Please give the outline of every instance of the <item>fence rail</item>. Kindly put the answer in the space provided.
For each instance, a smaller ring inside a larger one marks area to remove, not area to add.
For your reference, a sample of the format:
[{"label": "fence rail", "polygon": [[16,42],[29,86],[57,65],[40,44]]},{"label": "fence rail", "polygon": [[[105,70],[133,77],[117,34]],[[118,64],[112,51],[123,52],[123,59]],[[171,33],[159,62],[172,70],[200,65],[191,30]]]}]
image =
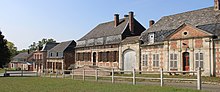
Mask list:
[{"label": "fence rail", "polygon": [[[156,73],[146,73],[146,71],[136,71],[134,68],[133,71],[129,71],[115,70],[114,69],[110,70],[97,70],[99,69],[93,70],[88,70],[82,69],[81,71],[77,70],[64,70],[60,72],[56,72],[55,74],[52,72],[48,72],[48,70],[45,70],[44,74],[44,78],[48,73],[50,78],[55,76],[56,78],[60,75],[63,77],[61,78],[65,78],[66,75],[68,75],[72,77],[73,80],[75,76],[81,76],[83,81],[85,81],[85,77],[95,77],[95,79],[97,82],[99,78],[111,78],[111,82],[114,83],[115,83],[116,78],[131,79],[132,79],[132,84],[135,85],[137,79],[154,80],[158,80],[160,81],[160,85],[161,87],[165,85],[164,80],[172,80],[189,81],[197,81],[197,90],[201,90],[201,68],[197,68],[199,69],[196,71],[163,71],[163,69]],[[195,73],[197,77],[193,79],[179,78],[165,78],[165,76],[163,75],[167,73],[193,73],[193,76]],[[161,76],[157,78],[142,77],[136,76],[137,73],[152,74],[158,74]],[[115,73],[129,73],[133,75],[131,76],[116,76]],[[102,75],[99,73],[103,73],[104,71],[106,74],[109,73],[108,75]],[[65,74],[65,72],[69,72],[69,74]]]},{"label": "fence rail", "polygon": [[38,72],[32,71],[16,70],[5,70],[4,75],[5,77],[14,76],[22,76],[20,77],[25,76],[38,76]]}]

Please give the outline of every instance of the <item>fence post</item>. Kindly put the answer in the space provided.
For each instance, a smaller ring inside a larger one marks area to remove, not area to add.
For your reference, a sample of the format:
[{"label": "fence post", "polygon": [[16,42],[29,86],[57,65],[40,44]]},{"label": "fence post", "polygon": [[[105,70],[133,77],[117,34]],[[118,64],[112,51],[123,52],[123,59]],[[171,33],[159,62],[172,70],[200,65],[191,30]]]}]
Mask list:
[{"label": "fence post", "polygon": [[201,67],[198,67],[197,74],[197,89],[200,90],[201,90]]},{"label": "fence post", "polygon": [[52,72],[49,73],[50,78],[51,78],[51,74]]},{"label": "fence post", "polygon": [[56,79],[58,76],[58,71],[56,71]]},{"label": "fence post", "polygon": [[164,83],[163,80],[163,68],[161,68],[160,75],[161,83],[161,87],[162,87]]},{"label": "fence post", "polygon": [[63,78],[65,78],[65,71],[63,69]]},{"label": "fence post", "polygon": [[98,69],[96,69],[95,72],[95,80],[98,81]]},{"label": "fence post", "polygon": [[136,80],[135,75],[135,69],[133,69],[133,85],[137,84],[136,83],[136,81],[135,78]]},{"label": "fence post", "polygon": [[114,83],[114,69],[112,69],[112,83]]},{"label": "fence post", "polygon": [[83,69],[83,81],[85,81],[85,69]]},{"label": "fence post", "polygon": [[21,70],[21,75],[23,78],[23,70]]},{"label": "fence post", "polygon": [[74,70],[72,68],[72,79],[74,79]]}]

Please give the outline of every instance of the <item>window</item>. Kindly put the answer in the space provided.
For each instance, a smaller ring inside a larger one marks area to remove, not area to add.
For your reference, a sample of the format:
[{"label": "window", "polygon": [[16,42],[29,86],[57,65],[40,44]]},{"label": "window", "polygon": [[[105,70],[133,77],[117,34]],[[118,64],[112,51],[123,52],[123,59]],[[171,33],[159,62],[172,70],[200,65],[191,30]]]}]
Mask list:
[{"label": "window", "polygon": [[204,65],[203,64],[203,59],[204,61],[203,54],[204,53],[196,53],[195,58],[196,56],[195,64],[196,62],[196,68],[201,67],[202,69]]},{"label": "window", "polygon": [[159,54],[153,54],[153,67],[159,67]]},{"label": "window", "polygon": [[56,54],[57,58],[58,56],[58,51]]},{"label": "window", "polygon": [[177,54],[170,54],[170,68],[177,68]]},{"label": "window", "polygon": [[50,54],[51,58],[52,56],[52,51]]},{"label": "window", "polygon": [[149,35],[149,39],[148,37],[149,40],[149,43],[152,44],[154,43],[154,33],[150,33]]},{"label": "window", "polygon": [[143,54],[143,58],[142,56],[143,60],[142,58],[143,62],[143,66],[147,66],[148,64],[148,55],[147,54]]}]

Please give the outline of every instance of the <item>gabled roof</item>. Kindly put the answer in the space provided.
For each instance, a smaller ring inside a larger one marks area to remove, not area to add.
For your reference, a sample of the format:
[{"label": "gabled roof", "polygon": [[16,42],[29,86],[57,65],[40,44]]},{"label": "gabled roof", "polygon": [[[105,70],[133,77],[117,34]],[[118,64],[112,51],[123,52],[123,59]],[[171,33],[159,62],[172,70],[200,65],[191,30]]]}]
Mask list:
[{"label": "gabled roof", "polygon": [[21,53],[20,53],[12,58],[15,59],[26,59],[30,57],[33,53],[34,52],[29,53],[27,52],[23,52]]},{"label": "gabled roof", "polygon": [[155,37],[155,41],[163,41],[164,39],[165,38],[174,31],[180,26],[185,23],[189,24],[195,27],[208,32],[216,35],[220,35],[220,32],[215,30],[217,30],[220,29],[220,11],[215,11],[213,7],[207,7],[209,8],[205,8],[197,10],[181,13],[173,15],[163,17],[151,27],[144,32],[142,33],[141,38],[146,44],[148,41],[148,34],[151,32],[155,32],[155,35],[158,35]]},{"label": "gabled roof", "polygon": [[[58,44],[48,51],[51,52],[64,52],[70,45],[74,43],[75,45],[75,41],[74,40],[63,42],[62,42]],[[74,50],[74,45],[73,48]]]},{"label": "gabled roof", "polygon": [[47,43],[46,43],[41,51],[47,51],[51,49],[58,44],[60,43],[49,42]]},{"label": "gabled roof", "polygon": [[172,36],[178,32],[179,32],[179,29],[180,31],[183,27],[188,26],[192,28],[200,31],[207,34],[209,36],[213,36],[213,34],[208,31],[205,31],[191,25],[186,23],[183,24],[174,31],[167,36],[166,35],[166,39],[163,40],[169,40],[171,36]]},{"label": "gabled roof", "polygon": [[[97,26],[84,36],[80,39],[77,41],[80,41],[85,40],[98,38],[103,37],[112,36],[121,35],[128,25],[129,23],[129,19],[130,18],[126,17],[121,19],[120,18],[119,23],[117,27],[114,27],[114,21],[106,22],[107,23],[102,23]],[[134,17],[134,29],[136,29],[138,31],[145,30],[145,29]]]}]

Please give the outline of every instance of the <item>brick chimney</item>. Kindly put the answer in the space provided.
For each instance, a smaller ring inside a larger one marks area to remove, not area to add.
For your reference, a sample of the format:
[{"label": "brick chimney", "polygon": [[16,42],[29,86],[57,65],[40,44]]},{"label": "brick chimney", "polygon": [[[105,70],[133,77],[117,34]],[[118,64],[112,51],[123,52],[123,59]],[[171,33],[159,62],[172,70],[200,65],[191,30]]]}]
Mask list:
[{"label": "brick chimney", "polygon": [[119,23],[119,14],[114,14],[114,27],[117,27]]},{"label": "brick chimney", "polygon": [[132,34],[134,34],[134,13],[133,12],[129,12],[129,28]]},{"label": "brick chimney", "polygon": [[214,10],[216,11],[220,10],[220,0],[214,0]]},{"label": "brick chimney", "polygon": [[156,22],[154,20],[150,20],[149,23],[149,27],[150,27]]}]

